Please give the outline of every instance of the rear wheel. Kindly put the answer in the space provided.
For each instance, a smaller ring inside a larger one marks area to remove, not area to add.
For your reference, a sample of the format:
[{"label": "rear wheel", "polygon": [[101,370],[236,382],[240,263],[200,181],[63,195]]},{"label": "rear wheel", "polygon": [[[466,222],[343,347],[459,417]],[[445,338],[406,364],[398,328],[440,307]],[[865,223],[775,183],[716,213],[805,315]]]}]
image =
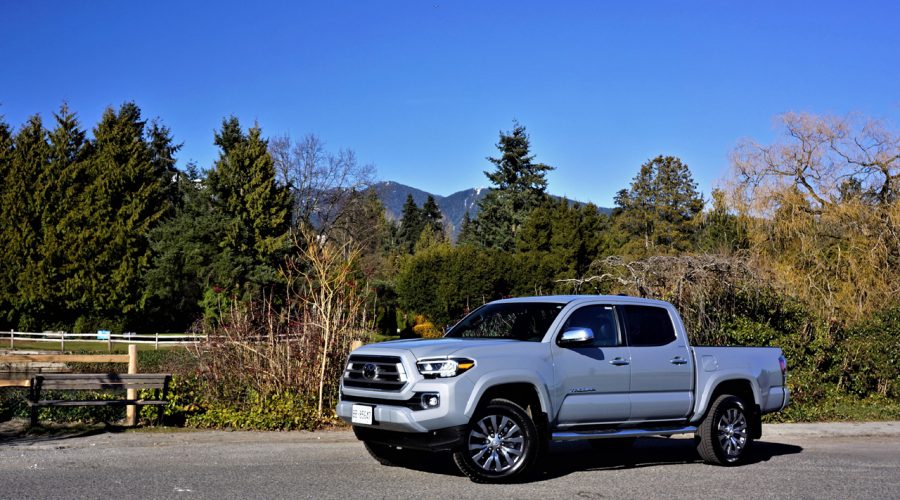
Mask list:
[{"label": "rear wheel", "polygon": [[750,431],[750,415],[744,401],[736,396],[724,394],[720,396],[713,402],[707,415],[697,432],[697,449],[702,458],[709,463],[719,465],[738,465],[746,459],[747,451],[752,443],[752,435]]},{"label": "rear wheel", "polygon": [[537,461],[541,450],[539,433],[536,425],[523,408],[514,402],[503,399],[494,399],[475,414],[469,424],[463,446],[453,454],[454,461],[459,469],[474,482],[509,482],[526,475]]}]

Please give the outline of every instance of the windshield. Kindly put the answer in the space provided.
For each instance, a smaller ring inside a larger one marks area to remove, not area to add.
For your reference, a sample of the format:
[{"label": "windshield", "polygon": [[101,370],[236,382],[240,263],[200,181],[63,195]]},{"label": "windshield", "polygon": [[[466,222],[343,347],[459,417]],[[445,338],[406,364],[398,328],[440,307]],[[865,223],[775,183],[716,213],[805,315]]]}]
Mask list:
[{"label": "windshield", "polygon": [[518,302],[520,303],[506,303],[488,304],[476,310],[462,320],[447,333],[446,337],[462,338],[509,339],[540,342],[562,308],[564,304],[552,303]]}]

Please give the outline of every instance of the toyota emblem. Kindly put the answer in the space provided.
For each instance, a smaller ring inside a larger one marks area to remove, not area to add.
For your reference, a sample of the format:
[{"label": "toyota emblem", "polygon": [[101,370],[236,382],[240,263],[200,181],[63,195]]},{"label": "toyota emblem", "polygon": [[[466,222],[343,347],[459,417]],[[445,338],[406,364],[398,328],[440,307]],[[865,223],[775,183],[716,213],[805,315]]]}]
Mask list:
[{"label": "toyota emblem", "polygon": [[378,370],[377,365],[370,363],[366,363],[363,368],[363,377],[367,379],[373,379],[377,376]]}]

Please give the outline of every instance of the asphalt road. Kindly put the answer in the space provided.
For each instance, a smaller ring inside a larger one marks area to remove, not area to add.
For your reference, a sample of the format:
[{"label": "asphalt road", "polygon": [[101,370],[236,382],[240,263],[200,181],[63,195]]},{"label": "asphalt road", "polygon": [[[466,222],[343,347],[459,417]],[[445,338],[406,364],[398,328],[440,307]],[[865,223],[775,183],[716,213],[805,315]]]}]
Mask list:
[{"label": "asphalt road", "polygon": [[108,432],[66,437],[17,437],[0,440],[0,498],[324,498],[642,498],[836,498],[900,498],[900,424],[888,424],[888,431],[863,431],[844,425],[837,432],[821,427],[768,426],[762,441],[756,443],[752,463],[732,469],[701,464],[689,439],[642,438],[627,455],[607,456],[580,442],[554,446],[543,472],[528,483],[509,485],[477,485],[460,476],[446,456],[428,455],[416,469],[378,466],[349,432],[287,433],[223,432]]}]

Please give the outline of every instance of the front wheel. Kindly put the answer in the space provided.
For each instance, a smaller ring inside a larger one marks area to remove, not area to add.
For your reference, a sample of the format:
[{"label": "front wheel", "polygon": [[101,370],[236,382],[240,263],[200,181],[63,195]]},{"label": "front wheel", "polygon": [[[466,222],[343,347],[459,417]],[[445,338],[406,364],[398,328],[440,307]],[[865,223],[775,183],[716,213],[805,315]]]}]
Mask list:
[{"label": "front wheel", "polygon": [[511,401],[503,399],[494,399],[474,415],[467,429],[465,441],[462,448],[453,453],[454,461],[461,472],[475,482],[484,483],[508,482],[525,476],[537,461],[540,453],[540,436],[536,425],[522,407]]},{"label": "front wheel", "polygon": [[701,424],[697,434],[698,439],[697,449],[702,458],[709,463],[719,465],[738,465],[746,459],[747,450],[752,443],[749,421],[749,414],[744,401],[736,396],[724,394],[718,397],[712,404],[706,417]]}]

